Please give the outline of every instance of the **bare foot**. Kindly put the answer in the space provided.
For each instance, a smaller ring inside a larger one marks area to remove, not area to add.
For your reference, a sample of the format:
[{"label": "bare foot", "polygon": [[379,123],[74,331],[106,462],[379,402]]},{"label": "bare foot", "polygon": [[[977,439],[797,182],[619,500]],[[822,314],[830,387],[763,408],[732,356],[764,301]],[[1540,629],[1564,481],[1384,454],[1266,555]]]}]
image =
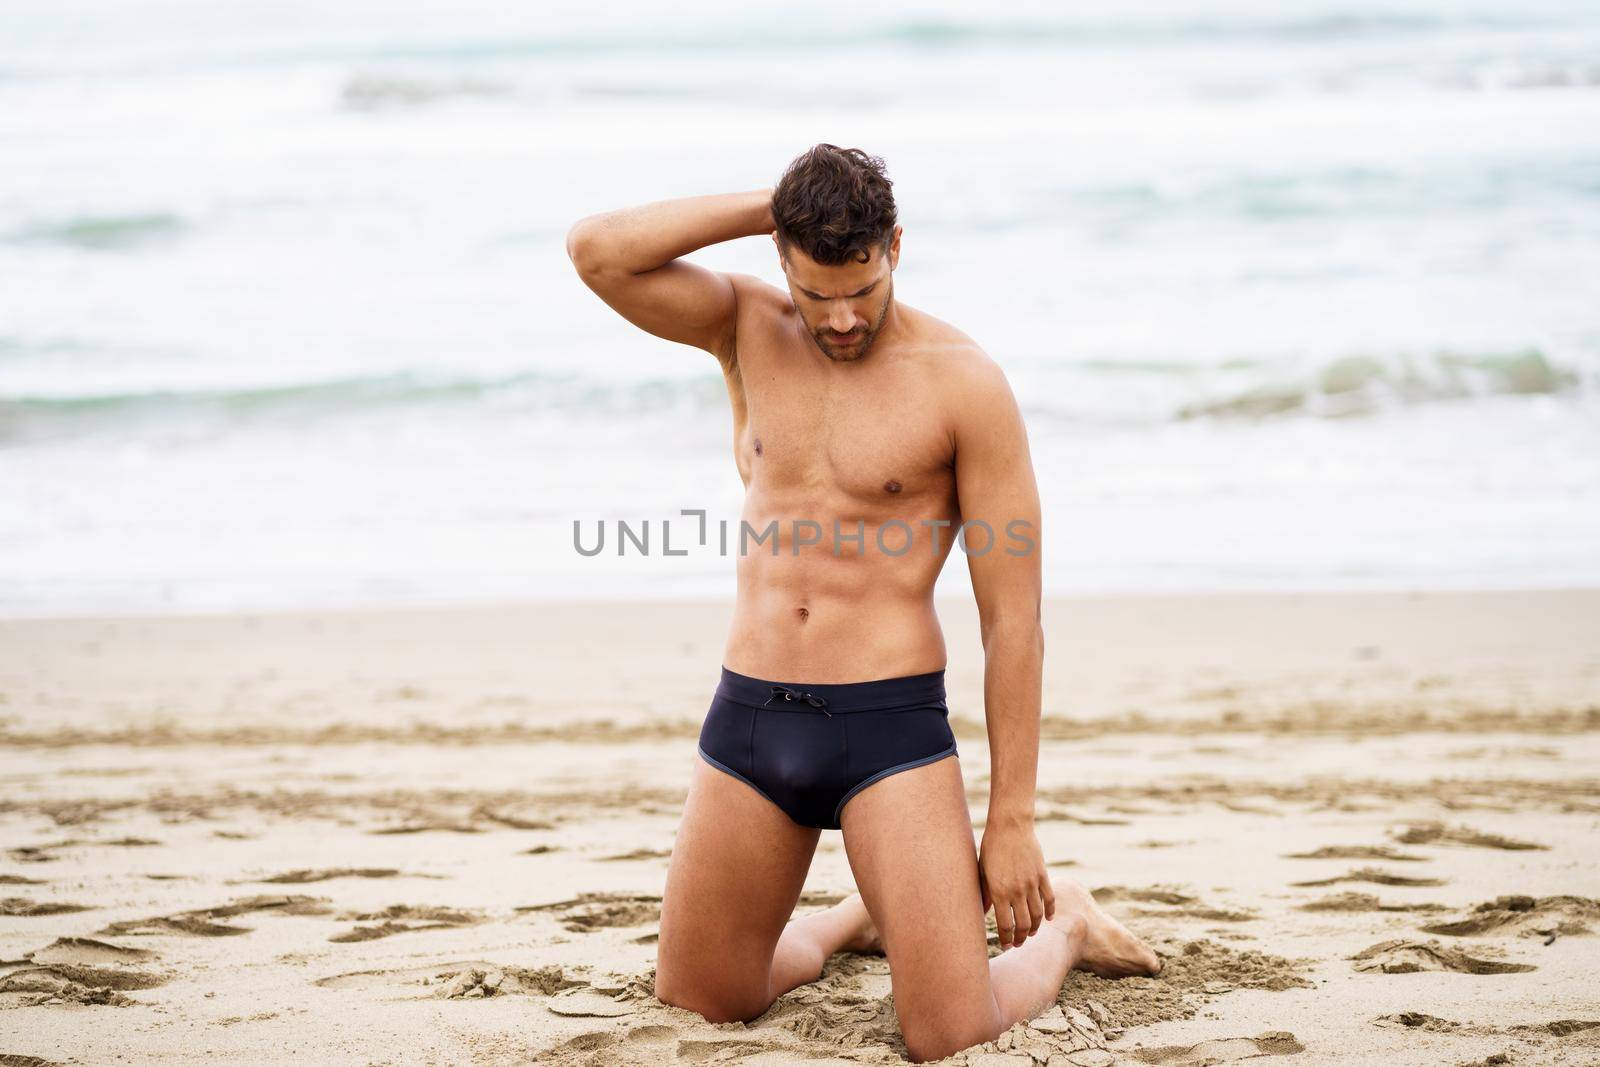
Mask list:
[{"label": "bare foot", "polygon": [[1161,971],[1164,962],[1153,950],[1102,909],[1089,891],[1079,883],[1066,876],[1055,876],[1052,880],[1058,914],[1064,910],[1080,915],[1088,923],[1084,946],[1075,967],[1104,978],[1120,978],[1132,976],[1157,976]]},{"label": "bare foot", "polygon": [[854,934],[840,946],[840,950],[871,955],[884,955],[884,948],[878,931],[859,893],[851,893],[840,901],[835,908],[853,919],[856,925]]}]

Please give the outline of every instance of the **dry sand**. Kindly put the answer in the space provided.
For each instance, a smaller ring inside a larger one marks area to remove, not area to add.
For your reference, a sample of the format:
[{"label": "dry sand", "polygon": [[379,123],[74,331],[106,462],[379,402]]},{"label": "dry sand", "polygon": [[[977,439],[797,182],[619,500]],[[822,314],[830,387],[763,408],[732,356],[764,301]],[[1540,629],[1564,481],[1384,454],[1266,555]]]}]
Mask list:
[{"label": "dry sand", "polygon": [[[845,953],[751,1024],[713,1025],[650,996],[661,889],[703,714],[720,662],[729,604],[634,604],[0,623],[0,1063],[890,1063],[904,1061],[884,959]],[[1250,1058],[1301,1064],[1600,1064],[1600,590],[1547,592],[1126,597],[1049,602],[1038,830],[1052,869],[1073,875],[1168,959],[1163,976],[1109,982],[1075,971],[1048,1015],[950,1063],[1199,1064]],[[987,781],[979,648],[971,605],[944,604],[952,714],[974,816],[981,821]],[[854,888],[838,832],[825,832],[799,911],[823,908]]]}]

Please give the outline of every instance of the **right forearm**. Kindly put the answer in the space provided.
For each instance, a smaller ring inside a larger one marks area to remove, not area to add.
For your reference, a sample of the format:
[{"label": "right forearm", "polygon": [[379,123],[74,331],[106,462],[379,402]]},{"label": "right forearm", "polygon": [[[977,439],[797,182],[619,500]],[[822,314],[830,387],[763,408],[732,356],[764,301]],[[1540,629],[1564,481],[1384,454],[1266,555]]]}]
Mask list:
[{"label": "right forearm", "polygon": [[771,212],[771,188],[747,192],[719,194],[665,200],[590,216],[573,225],[566,240],[569,255],[580,269],[621,270],[636,274],[654,269],[702,247],[745,236],[773,233],[775,227]]}]

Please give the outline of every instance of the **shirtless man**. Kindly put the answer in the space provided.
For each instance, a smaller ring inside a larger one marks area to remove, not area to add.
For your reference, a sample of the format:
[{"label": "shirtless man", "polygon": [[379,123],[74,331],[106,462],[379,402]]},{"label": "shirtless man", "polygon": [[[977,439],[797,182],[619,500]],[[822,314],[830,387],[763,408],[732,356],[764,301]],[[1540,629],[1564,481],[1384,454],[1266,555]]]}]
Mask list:
[{"label": "shirtless man", "polygon": [[[655,996],[717,1022],[755,1019],[786,991],[817,979],[834,951],[885,953],[906,1050],[916,1060],[937,1059],[990,1039],[1049,1008],[1074,966],[1107,977],[1157,974],[1160,957],[1102,910],[1078,882],[1048,875],[1033,825],[1044,643],[1040,618],[1039,501],[1021,414],[1001,368],[960,330],[893,297],[902,232],[881,159],[823,143],[795,158],[774,189],[668,200],[588,217],[571,227],[566,248],[583,281],[619,314],[653,335],[706,350],[720,363],[733,411],[735,461],[746,490],[737,566],[737,600],[718,684],[703,729],[666,883],[658,947]],[[977,847],[944,697],[945,645],[933,601],[934,584],[960,529],[981,621],[991,788],[981,847]],[[840,829],[859,892],[823,912],[791,920],[822,829]],[[712,243],[772,233],[787,291],[749,275],[714,272],[680,258]],[[984,916],[993,905],[1001,955],[988,958]]]}]

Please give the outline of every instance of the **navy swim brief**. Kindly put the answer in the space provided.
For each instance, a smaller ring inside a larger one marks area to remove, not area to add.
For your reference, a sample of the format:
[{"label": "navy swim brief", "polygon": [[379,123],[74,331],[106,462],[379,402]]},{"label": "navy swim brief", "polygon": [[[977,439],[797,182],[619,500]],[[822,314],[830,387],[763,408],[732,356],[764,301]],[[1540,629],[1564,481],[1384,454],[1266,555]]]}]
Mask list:
[{"label": "navy swim brief", "polygon": [[841,684],[805,684],[764,681],[724,669],[699,735],[698,753],[712,766],[747,783],[801,826],[838,830],[844,805],[864,788],[892,774],[959,753],[948,719],[943,670],[911,676]]}]

